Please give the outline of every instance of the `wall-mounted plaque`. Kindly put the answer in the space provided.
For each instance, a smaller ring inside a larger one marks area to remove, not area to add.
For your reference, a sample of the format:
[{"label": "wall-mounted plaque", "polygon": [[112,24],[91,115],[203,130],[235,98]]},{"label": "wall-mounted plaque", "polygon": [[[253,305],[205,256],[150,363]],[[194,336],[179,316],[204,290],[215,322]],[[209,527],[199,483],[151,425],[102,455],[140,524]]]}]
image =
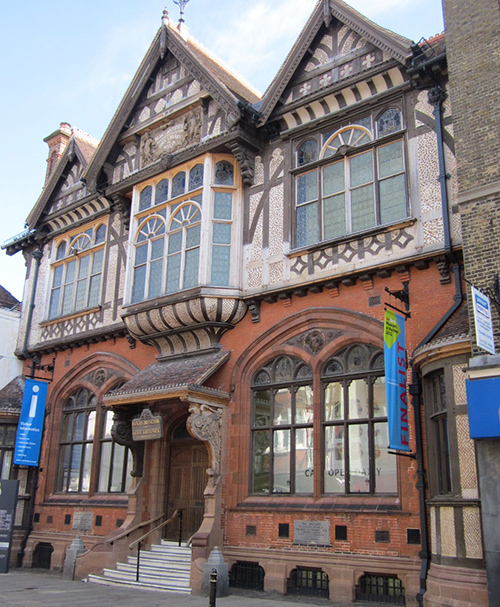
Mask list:
[{"label": "wall-mounted plaque", "polygon": [[132,420],[132,437],[134,441],[144,441],[161,439],[163,436],[163,419],[159,416],[153,416],[150,409],[144,409],[142,412],[140,417]]},{"label": "wall-mounted plaque", "polygon": [[80,531],[92,531],[93,516],[93,512],[75,512],[73,515],[73,520],[72,529]]},{"label": "wall-mounted plaque", "polygon": [[330,538],[330,521],[294,521],[294,544],[309,545],[316,545],[327,546],[331,545]]}]

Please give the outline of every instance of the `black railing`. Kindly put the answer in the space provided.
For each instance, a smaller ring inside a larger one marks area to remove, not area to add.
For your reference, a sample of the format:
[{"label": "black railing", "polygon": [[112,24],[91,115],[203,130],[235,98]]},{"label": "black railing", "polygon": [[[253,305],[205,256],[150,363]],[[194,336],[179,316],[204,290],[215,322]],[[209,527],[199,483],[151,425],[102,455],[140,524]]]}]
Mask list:
[{"label": "black railing", "polygon": [[329,579],[327,574],[320,569],[298,567],[292,571],[287,583],[287,594],[291,594],[329,598]]}]

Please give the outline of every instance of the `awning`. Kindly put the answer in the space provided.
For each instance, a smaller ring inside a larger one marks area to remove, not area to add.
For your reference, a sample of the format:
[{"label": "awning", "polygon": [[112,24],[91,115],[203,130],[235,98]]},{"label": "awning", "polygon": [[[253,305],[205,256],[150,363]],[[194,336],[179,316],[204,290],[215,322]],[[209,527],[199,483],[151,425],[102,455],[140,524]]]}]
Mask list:
[{"label": "awning", "polygon": [[205,381],[229,359],[231,353],[220,351],[213,353],[193,355],[152,364],[141,371],[132,379],[116,390],[106,395],[103,399],[103,403],[107,406],[112,406],[180,398],[185,401],[186,394],[194,392],[206,395],[217,400],[227,401],[229,395],[227,393],[202,386]]}]

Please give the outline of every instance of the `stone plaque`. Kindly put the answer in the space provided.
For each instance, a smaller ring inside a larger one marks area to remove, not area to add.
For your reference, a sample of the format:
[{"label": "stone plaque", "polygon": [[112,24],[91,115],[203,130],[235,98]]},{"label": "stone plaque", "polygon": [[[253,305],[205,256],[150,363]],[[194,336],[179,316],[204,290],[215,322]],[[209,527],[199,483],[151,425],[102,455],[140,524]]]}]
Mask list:
[{"label": "stone plaque", "polygon": [[330,538],[330,521],[294,521],[294,544],[327,546],[331,545]]},{"label": "stone plaque", "polygon": [[75,512],[73,515],[73,520],[72,529],[80,531],[92,531],[93,516],[93,512]]},{"label": "stone plaque", "polygon": [[149,409],[144,409],[142,412],[140,417],[132,420],[132,437],[134,441],[144,441],[161,439],[163,436],[163,419],[159,416],[153,416]]}]

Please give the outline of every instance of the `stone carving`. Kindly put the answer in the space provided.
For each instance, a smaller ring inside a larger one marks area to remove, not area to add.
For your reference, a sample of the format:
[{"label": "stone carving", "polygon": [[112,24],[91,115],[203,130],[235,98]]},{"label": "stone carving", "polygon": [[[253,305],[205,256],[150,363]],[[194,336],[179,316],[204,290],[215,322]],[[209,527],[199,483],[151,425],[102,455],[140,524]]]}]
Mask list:
[{"label": "stone carving", "polygon": [[201,137],[202,123],[202,118],[200,109],[198,109],[188,113],[184,119],[183,129],[184,131],[184,146],[188,146],[199,142]]},{"label": "stone carving", "polygon": [[155,140],[151,133],[147,133],[143,139],[141,145],[141,165],[145,166],[152,163],[156,160],[158,156],[157,145]]},{"label": "stone carving", "polygon": [[202,123],[202,117],[201,108],[197,107],[183,116],[178,117],[163,125],[145,134],[141,138],[141,167],[145,167],[168,155],[189,146],[197,144],[201,141]]},{"label": "stone carving", "polygon": [[249,303],[249,309],[251,316],[252,323],[256,324],[260,322],[260,311],[261,303],[258,299]]},{"label": "stone carving", "polygon": [[105,369],[101,368],[95,371],[93,381],[94,385],[100,388],[105,382],[107,378],[107,373]]},{"label": "stone carving", "polygon": [[111,429],[111,434],[113,439],[117,444],[128,447],[132,453],[133,461],[133,468],[131,472],[131,476],[136,477],[142,477],[143,473],[144,445],[144,441],[134,441],[132,437],[132,419],[136,414],[136,410],[132,413],[126,412],[119,410],[114,410],[113,425]]},{"label": "stone carving", "polygon": [[250,186],[254,185],[254,175],[255,157],[253,153],[247,148],[238,143],[231,145],[231,150],[239,164],[244,183]]},{"label": "stone carving", "polygon": [[190,415],[187,421],[187,427],[190,433],[197,439],[209,444],[211,455],[211,470],[213,471],[209,476],[214,479],[215,484],[220,473],[221,446],[222,442],[221,432],[222,426],[222,409],[212,406],[201,404],[191,404],[189,408]]},{"label": "stone carving", "polygon": [[297,346],[315,356],[325,347],[326,343],[335,339],[344,334],[343,330],[336,330],[324,331],[320,329],[316,329],[306,332],[287,340],[286,344]]}]

